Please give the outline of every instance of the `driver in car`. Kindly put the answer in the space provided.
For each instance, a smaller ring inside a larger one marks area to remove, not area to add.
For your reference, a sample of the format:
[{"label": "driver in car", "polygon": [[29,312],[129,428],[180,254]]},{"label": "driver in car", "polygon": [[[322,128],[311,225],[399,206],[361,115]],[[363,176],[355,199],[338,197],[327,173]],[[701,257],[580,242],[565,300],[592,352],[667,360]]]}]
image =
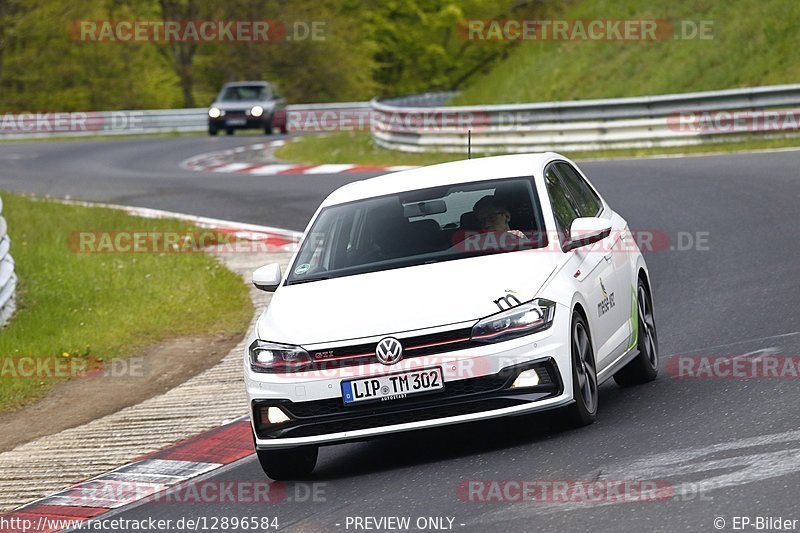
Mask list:
[{"label": "driver in car", "polygon": [[521,239],[528,239],[522,231],[510,229],[509,225],[511,218],[510,210],[493,195],[489,195],[482,198],[476,202],[473,208],[476,217],[481,230],[489,232],[504,232],[509,233]]}]

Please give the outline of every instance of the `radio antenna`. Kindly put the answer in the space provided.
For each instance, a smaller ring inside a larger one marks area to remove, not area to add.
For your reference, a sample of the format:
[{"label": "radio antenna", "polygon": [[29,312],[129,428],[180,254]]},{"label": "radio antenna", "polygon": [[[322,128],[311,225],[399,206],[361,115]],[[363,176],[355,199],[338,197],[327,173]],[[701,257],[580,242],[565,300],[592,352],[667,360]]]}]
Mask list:
[{"label": "radio antenna", "polygon": [[468,159],[471,159],[471,130],[468,130]]}]

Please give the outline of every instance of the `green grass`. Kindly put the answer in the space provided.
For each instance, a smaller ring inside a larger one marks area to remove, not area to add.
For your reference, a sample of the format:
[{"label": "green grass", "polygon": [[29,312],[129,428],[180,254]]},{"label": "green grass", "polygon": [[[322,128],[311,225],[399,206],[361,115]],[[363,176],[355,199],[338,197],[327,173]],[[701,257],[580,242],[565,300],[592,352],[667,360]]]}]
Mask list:
[{"label": "green grass", "polygon": [[[238,334],[246,329],[253,311],[247,289],[241,278],[225,268],[213,256],[203,253],[78,253],[68,244],[78,231],[197,231],[195,227],[181,221],[148,219],[132,216],[113,209],[77,206],[3,192],[3,216],[7,218],[18,279],[18,309],[9,325],[0,330],[0,359],[11,357],[57,357],[64,353],[106,361],[131,355],[144,346],[169,338],[198,335]],[[9,378],[7,373],[0,381],[0,411],[14,408],[43,395],[52,384],[51,380]]]},{"label": "green grass", "polygon": [[[289,161],[312,164],[339,163],[351,163],[363,165],[387,166],[394,165],[428,165],[450,161],[465,159],[467,154],[443,153],[409,153],[381,148],[372,143],[369,133],[365,132],[356,133],[338,133],[325,136],[306,136],[281,147],[275,152],[277,157]],[[624,158],[654,155],[716,153],[792,147],[800,147],[800,138],[761,139],[751,136],[737,142],[719,143],[715,142],[694,146],[659,148],[560,152],[574,160],[601,158]],[[473,157],[501,154],[489,154],[473,153]]]},{"label": "green grass", "polygon": [[666,0],[575,0],[563,8],[562,19],[625,19],[648,18],[671,20],[713,21],[713,40],[667,40],[654,42],[540,41],[521,42],[504,61],[473,79],[452,104],[514,103],[631,96],[708,90],[800,82],[800,64],[797,60],[797,50],[800,44],[797,22],[800,18],[800,3],[795,0],[757,0],[670,2]]}]

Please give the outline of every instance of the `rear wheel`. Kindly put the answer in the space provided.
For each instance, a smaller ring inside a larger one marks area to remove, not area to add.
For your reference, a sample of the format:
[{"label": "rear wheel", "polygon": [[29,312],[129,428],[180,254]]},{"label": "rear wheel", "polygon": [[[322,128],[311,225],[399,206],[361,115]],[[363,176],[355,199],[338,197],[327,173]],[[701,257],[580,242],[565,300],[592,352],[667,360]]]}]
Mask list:
[{"label": "rear wheel", "polygon": [[281,481],[310,475],[315,468],[318,456],[318,447],[314,446],[298,448],[271,450],[256,450],[257,455],[262,469],[267,476],[274,480]]},{"label": "rear wheel", "polygon": [[638,355],[615,374],[614,379],[620,387],[632,386],[652,381],[657,377],[658,369],[658,344],[652,304],[652,299],[645,283],[640,278],[637,289],[637,341]]},{"label": "rear wheel", "polygon": [[573,392],[574,403],[567,409],[573,426],[583,426],[593,423],[596,417],[598,402],[598,386],[595,363],[589,330],[585,319],[576,311],[573,315],[571,331],[571,345]]},{"label": "rear wheel", "polygon": [[234,135],[235,130],[233,129],[235,128],[227,127],[226,130],[226,134],[229,135]]}]

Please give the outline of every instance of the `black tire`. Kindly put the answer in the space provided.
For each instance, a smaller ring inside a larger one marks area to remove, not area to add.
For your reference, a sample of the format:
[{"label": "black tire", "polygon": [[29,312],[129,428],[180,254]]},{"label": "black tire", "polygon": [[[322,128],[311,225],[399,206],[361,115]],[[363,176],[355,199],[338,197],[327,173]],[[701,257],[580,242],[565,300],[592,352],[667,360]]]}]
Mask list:
[{"label": "black tire", "polygon": [[208,128],[208,134],[211,136],[216,136],[218,132],[218,130],[216,126],[209,125]]},{"label": "black tire", "polygon": [[567,408],[570,424],[574,427],[586,426],[594,422],[596,417],[598,402],[598,386],[595,362],[589,329],[584,318],[577,312],[573,312],[570,339],[572,366],[573,395],[575,402]]},{"label": "black tire", "polygon": [[235,131],[235,129],[230,127],[227,127],[226,130],[226,135],[230,135],[228,136],[234,135]]},{"label": "black tire", "polygon": [[318,456],[318,447],[313,446],[299,448],[270,450],[256,450],[257,455],[262,469],[267,476],[272,479],[278,481],[288,480],[305,477],[311,474],[315,468]]},{"label": "black tire", "polygon": [[627,387],[646,383],[656,379],[658,372],[658,343],[651,296],[646,284],[640,279],[638,283],[636,303],[637,307],[637,343],[638,355],[615,374],[614,378],[619,387]]},{"label": "black tire", "polygon": [[269,135],[273,133],[273,124],[272,117],[264,122],[264,130],[265,134]]}]

